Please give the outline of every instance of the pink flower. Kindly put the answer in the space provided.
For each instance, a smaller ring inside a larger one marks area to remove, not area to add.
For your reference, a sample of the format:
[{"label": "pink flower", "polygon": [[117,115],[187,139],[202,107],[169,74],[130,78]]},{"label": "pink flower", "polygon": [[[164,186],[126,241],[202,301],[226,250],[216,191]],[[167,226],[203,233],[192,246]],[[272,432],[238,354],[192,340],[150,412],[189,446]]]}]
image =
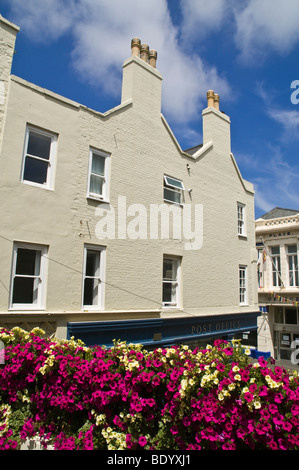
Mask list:
[{"label": "pink flower", "polygon": [[284,422],[286,421],[282,422],[282,426],[285,431],[290,432],[292,429],[292,425],[288,422]]},{"label": "pink flower", "polygon": [[274,400],[276,403],[280,403],[282,402],[284,398],[282,394],[281,393],[277,393],[276,395],[275,393]]},{"label": "pink flower", "polygon": [[249,386],[249,391],[253,393],[255,393],[257,389],[257,385],[254,383]]},{"label": "pink flower", "polygon": [[246,392],[244,395],[244,399],[248,402],[252,402],[254,398],[253,394],[249,392]]},{"label": "pink flower", "polygon": [[258,360],[259,365],[262,367],[267,367],[268,365],[267,361],[262,357],[261,356]]},{"label": "pink flower", "polygon": [[233,354],[233,348],[229,347],[227,348],[225,348],[223,352],[228,356],[234,355]]},{"label": "pink flower", "polygon": [[143,447],[147,444],[147,440],[146,437],[142,436],[140,437],[139,438],[139,442],[138,440],[139,445]]},{"label": "pink flower", "polygon": [[268,390],[266,386],[262,385],[259,390],[259,396],[267,396],[268,394]]}]

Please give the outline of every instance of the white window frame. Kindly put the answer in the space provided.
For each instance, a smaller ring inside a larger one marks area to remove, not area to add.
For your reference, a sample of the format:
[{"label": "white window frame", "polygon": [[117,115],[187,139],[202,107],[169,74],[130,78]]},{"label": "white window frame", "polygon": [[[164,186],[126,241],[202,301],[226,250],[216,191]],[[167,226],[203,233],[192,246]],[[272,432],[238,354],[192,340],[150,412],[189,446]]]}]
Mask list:
[{"label": "white window frame", "polygon": [[[89,156],[88,177],[87,194],[87,198],[100,201],[108,202],[109,198],[109,189],[110,167],[110,162],[111,154],[91,147],[89,150]],[[93,155],[97,155],[102,157],[105,159],[104,170],[104,174],[102,177],[99,175],[95,175],[103,179],[102,194],[99,194],[91,192],[91,185],[92,167],[92,163]]]},{"label": "white window frame", "polygon": [[[163,195],[164,201],[174,204],[182,205],[183,201],[183,192],[185,189],[184,185],[182,181],[176,178],[170,176],[164,175],[164,180]],[[165,188],[167,191],[171,191],[177,194],[179,194],[179,202],[171,200],[166,197],[165,196]]]},{"label": "white window frame", "polygon": [[[55,159],[57,143],[57,134],[52,133],[49,131],[43,130],[37,127],[31,125],[27,125],[26,130],[24,147],[23,156],[22,168],[21,181],[26,184],[46,189],[52,190],[54,187]],[[28,180],[24,178],[26,159],[27,157],[32,158],[36,160],[40,160],[48,164],[47,179],[45,183],[40,183],[33,181]],[[49,160],[46,160],[35,155],[28,154],[27,149],[28,151],[29,136],[31,132],[51,139],[50,147]]]},{"label": "white window frame", "polygon": [[245,265],[240,265],[239,268],[239,304],[242,305],[248,305],[248,293],[247,266]]},{"label": "white window frame", "polygon": [[246,231],[246,208],[245,204],[239,203],[238,201],[237,206],[237,210],[238,230],[238,235],[242,237],[246,237],[247,236]]},{"label": "white window frame", "polygon": [[[292,244],[287,245],[287,252],[288,272],[288,276],[289,286],[292,287],[298,287],[299,283],[298,261],[298,256],[297,245],[296,243]],[[288,251],[291,246],[295,246],[296,247],[296,251],[292,252]],[[293,282],[291,282],[291,277],[293,280]],[[291,266],[292,263],[292,268]]]},{"label": "white window frame", "polygon": [[[48,251],[48,247],[43,245],[39,245],[28,243],[16,242],[14,243],[13,252],[12,269],[11,278],[10,301],[10,310],[45,310],[46,288],[46,280],[48,261],[47,255]],[[17,255],[19,249],[33,250],[40,252],[39,265],[39,273],[32,275],[21,275],[16,273],[17,261]],[[33,303],[13,303],[14,291],[14,283],[16,278],[23,278],[35,278],[35,283],[37,284],[36,291],[37,294],[36,299]]]},{"label": "white window frame", "polygon": [[[84,245],[83,268],[82,294],[82,311],[96,311],[104,309],[104,285],[105,283],[104,278],[106,259],[106,247],[102,246],[94,245]],[[97,289],[97,302],[89,305],[84,305],[85,287],[85,279],[93,279],[98,282]],[[94,252],[98,254],[99,260],[99,264],[98,269],[94,276],[86,275],[87,262],[87,258],[88,252]]]},{"label": "white window frame", "polygon": [[[280,245],[270,246],[271,271],[271,275],[272,274],[271,278],[273,287],[279,287],[282,285],[281,276],[281,259],[280,246],[278,246]],[[273,253],[273,249],[276,249],[274,248],[279,248],[279,253]]]},{"label": "white window frame", "polygon": [[[178,257],[168,255],[164,255],[163,258],[162,284],[162,302],[163,308],[171,308],[173,309],[181,307],[181,259]],[[175,295],[175,300],[170,302],[164,301],[163,296],[164,285],[165,283],[174,285]],[[164,275],[164,264],[165,260],[173,262],[172,271],[175,271],[174,275],[170,278],[164,278],[163,273]]]}]

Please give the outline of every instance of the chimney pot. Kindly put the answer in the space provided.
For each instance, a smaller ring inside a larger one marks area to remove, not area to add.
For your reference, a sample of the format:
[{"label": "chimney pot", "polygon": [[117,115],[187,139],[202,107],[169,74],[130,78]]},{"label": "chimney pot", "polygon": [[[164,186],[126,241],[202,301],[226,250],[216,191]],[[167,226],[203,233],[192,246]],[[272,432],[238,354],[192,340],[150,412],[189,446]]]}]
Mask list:
[{"label": "chimney pot", "polygon": [[141,40],[138,38],[133,38],[131,41],[131,48],[132,56],[138,56],[138,58],[140,54],[140,50]]},{"label": "chimney pot", "polygon": [[157,51],[156,51],[152,49],[152,50],[149,51],[149,63],[152,67],[156,68],[157,55]]},{"label": "chimney pot", "polygon": [[213,90],[208,90],[207,95],[208,107],[214,107],[214,100],[215,94]]},{"label": "chimney pot", "polygon": [[146,44],[142,44],[140,50],[140,58],[146,62],[148,62],[149,54],[149,46]]},{"label": "chimney pot", "polygon": [[214,105],[215,109],[219,110],[219,104],[220,98],[218,94],[215,94],[214,97]]}]

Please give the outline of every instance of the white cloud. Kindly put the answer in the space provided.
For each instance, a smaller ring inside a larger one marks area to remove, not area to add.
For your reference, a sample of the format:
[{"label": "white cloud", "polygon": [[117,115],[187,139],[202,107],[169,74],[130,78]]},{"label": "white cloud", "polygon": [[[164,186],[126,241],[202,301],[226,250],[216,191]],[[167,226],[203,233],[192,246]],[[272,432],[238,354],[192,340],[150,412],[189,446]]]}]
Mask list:
[{"label": "white cloud", "polygon": [[22,0],[2,0],[7,4],[16,23],[35,41],[46,43],[57,39],[70,30],[76,19],[78,12],[76,5],[76,0],[42,0],[42,2],[34,0],[26,0],[26,3]]},{"label": "white cloud", "polygon": [[269,145],[264,147],[261,155],[249,156],[242,156],[241,163],[245,168],[251,168],[253,166],[258,169],[258,176],[251,179],[254,186],[255,192],[255,204],[257,208],[264,212],[266,212],[276,206],[299,209],[299,168],[298,164],[291,164],[286,160],[285,150],[282,151],[279,146]]},{"label": "white cloud", "polygon": [[256,84],[256,94],[261,98],[263,105],[262,109],[265,114],[271,119],[277,123],[281,126],[281,134],[276,134],[276,138],[285,143],[289,143],[291,141],[299,139],[299,112],[295,105],[292,109],[284,109],[276,104],[279,99],[279,92],[273,89],[269,89],[269,86],[265,90],[265,85],[260,82]]},{"label": "white cloud", "polygon": [[237,31],[235,37],[236,44],[240,51],[243,59],[250,62],[268,56],[269,50],[274,50],[279,53],[285,53],[290,51],[299,40],[299,30],[298,26],[299,20],[299,4],[298,0],[250,0],[243,9],[244,4],[242,1],[242,8],[235,6],[234,11]]},{"label": "white cloud", "polygon": [[[199,55],[191,52],[184,52],[178,40],[179,32],[172,22],[166,0],[126,0],[125,6],[122,0],[37,0],[9,0],[8,4],[18,25],[35,41],[52,41],[68,33],[72,39],[72,61],[74,69],[84,80],[110,94],[120,94],[122,69],[122,62],[130,56],[130,42],[133,37],[138,37],[158,52],[157,68],[163,74],[163,109],[167,118],[176,122],[187,123],[200,116],[202,108],[206,106],[205,95],[207,90],[213,88],[224,97],[228,94],[229,86],[213,65],[204,63]],[[222,0],[216,2],[223,4]]]},{"label": "white cloud", "polygon": [[267,113],[270,117],[281,125],[283,129],[283,139],[299,139],[299,112],[295,110],[288,110],[274,109],[270,108]]},{"label": "white cloud", "polygon": [[209,32],[213,31],[221,26],[229,8],[227,0],[181,0],[182,18],[182,39],[186,38],[187,39],[197,37],[201,37],[205,35]]},{"label": "white cloud", "polygon": [[298,0],[196,0],[181,0],[182,20],[181,40],[187,45],[190,40],[195,41],[204,37],[209,34],[221,33],[224,41],[228,41],[232,38],[235,46],[240,52],[241,57],[247,64],[256,65],[263,62],[258,60],[268,56],[270,52],[275,51],[281,54],[290,52],[299,41],[299,4]]}]

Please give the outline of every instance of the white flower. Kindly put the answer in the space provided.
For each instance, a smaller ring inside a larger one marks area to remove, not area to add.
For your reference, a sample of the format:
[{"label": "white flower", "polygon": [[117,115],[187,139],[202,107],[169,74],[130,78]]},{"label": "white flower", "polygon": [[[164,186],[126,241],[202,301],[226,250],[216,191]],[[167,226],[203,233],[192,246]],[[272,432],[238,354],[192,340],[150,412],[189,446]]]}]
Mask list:
[{"label": "white flower", "polygon": [[253,406],[254,404],[255,409],[260,409],[261,407],[261,403],[259,399],[257,398],[256,397],[253,401]]}]

